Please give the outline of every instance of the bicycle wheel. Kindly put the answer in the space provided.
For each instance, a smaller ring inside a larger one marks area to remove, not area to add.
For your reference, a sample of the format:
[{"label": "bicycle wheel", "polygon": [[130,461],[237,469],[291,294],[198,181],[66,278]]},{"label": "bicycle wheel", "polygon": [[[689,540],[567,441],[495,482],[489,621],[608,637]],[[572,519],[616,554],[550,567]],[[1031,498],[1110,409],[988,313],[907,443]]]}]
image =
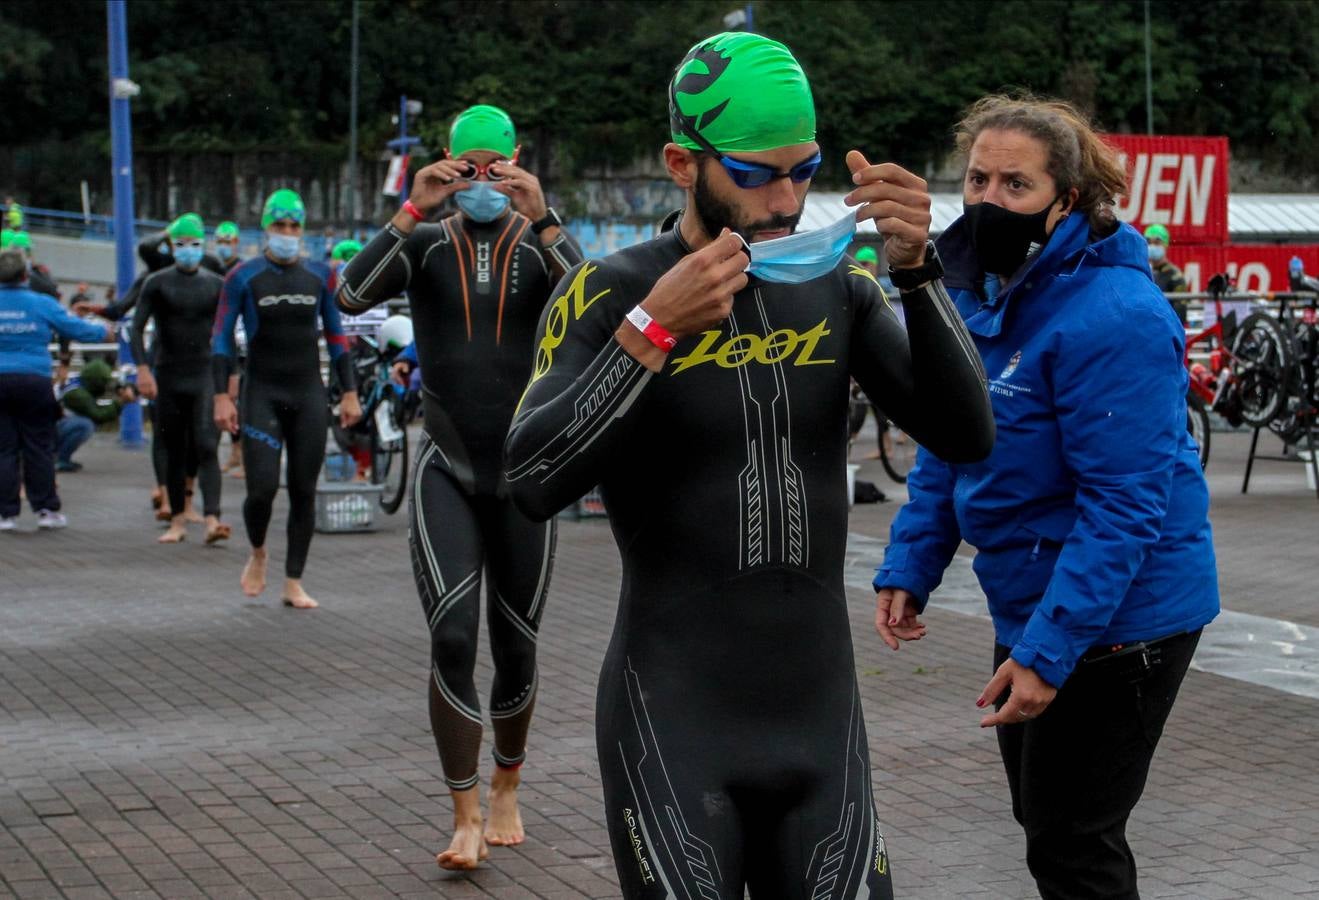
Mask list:
[{"label": "bicycle wheel", "polygon": [[1209,458],[1210,446],[1210,423],[1208,413],[1203,400],[1197,395],[1192,392],[1188,392],[1187,399],[1187,410],[1188,430],[1197,446],[1202,469],[1206,467]]},{"label": "bicycle wheel", "polygon": [[1239,390],[1242,420],[1254,427],[1264,427],[1284,410],[1292,377],[1295,355],[1290,335],[1276,319],[1265,313],[1253,313],[1241,323],[1233,337],[1231,371]]},{"label": "bicycle wheel", "polygon": [[401,404],[397,395],[391,391],[379,405],[371,433],[372,445],[372,482],[384,486],[378,500],[381,509],[391,514],[397,511],[404,496],[407,479],[408,451],[408,438],[406,425],[401,421]]},{"label": "bicycle wheel", "polygon": [[915,441],[890,422],[885,435],[880,440],[880,457],[883,468],[893,481],[900,484],[905,484],[909,473],[915,462],[916,446]]}]

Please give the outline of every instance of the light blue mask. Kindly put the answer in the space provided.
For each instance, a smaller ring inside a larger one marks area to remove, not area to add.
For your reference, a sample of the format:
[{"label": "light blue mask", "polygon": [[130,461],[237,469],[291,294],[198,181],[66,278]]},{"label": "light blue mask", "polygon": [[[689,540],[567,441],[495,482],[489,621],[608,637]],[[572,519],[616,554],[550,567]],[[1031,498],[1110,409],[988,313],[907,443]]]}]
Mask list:
[{"label": "light blue mask", "polygon": [[186,270],[198,268],[203,256],[203,248],[199,245],[184,245],[174,247],[174,260],[179,267]]},{"label": "light blue mask", "polygon": [[221,243],[216,243],[215,248],[216,256],[222,261],[226,261],[235,255],[235,248],[229,244]]},{"label": "light blue mask", "polygon": [[470,187],[455,194],[456,201],[462,212],[474,221],[484,223],[490,222],[502,215],[509,203],[509,198],[496,190],[489,182],[473,181]]},{"label": "light blue mask", "polygon": [[1162,245],[1149,244],[1148,247],[1148,257],[1151,262],[1160,262],[1165,258],[1166,250]]},{"label": "light blue mask", "polygon": [[267,246],[270,254],[280,261],[292,261],[298,256],[302,239],[298,236],[267,233]]},{"label": "light blue mask", "polygon": [[818,278],[832,272],[839,264],[851,243],[856,230],[855,212],[849,211],[844,216],[825,228],[798,233],[749,245],[750,263],[747,272],[765,281],[790,284],[798,284]]}]

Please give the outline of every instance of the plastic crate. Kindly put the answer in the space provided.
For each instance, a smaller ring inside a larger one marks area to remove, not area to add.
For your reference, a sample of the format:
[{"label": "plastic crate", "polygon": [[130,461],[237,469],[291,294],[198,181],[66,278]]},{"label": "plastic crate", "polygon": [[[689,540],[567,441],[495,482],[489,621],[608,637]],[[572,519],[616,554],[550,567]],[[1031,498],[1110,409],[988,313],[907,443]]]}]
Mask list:
[{"label": "plastic crate", "polygon": [[384,486],[361,482],[323,482],[318,483],[315,498],[315,531],[322,533],[346,533],[370,531],[374,529],[376,513],[379,509],[379,498]]}]

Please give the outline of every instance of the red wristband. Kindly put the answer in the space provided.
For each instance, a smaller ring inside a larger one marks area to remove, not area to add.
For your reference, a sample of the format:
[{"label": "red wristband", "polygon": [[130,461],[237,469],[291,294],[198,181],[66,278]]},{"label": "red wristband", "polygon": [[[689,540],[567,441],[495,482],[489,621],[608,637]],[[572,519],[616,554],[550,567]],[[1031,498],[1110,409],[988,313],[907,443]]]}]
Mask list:
[{"label": "red wristband", "polygon": [[415,206],[410,199],[404,202],[402,208],[409,216],[413,218],[415,222],[420,223],[425,222],[426,215]]},{"label": "red wristband", "polygon": [[677,340],[673,334],[656,321],[639,305],[629,312],[625,318],[635,327],[655,346],[667,354],[676,346]]}]

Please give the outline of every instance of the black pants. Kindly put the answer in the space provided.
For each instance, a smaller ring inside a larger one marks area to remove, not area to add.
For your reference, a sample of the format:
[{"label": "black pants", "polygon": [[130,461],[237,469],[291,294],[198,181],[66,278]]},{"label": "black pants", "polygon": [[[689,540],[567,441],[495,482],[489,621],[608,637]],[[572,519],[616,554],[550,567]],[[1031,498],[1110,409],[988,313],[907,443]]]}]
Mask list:
[{"label": "black pants", "polygon": [[0,517],[11,518],[20,513],[20,477],[33,511],[58,511],[61,506],[55,483],[56,423],[59,413],[50,377],[25,374],[0,374]]},{"label": "black pants", "polygon": [[[1142,675],[1124,658],[1080,664],[1042,715],[1022,724],[996,728],[1012,797],[1014,815],[1026,832],[1028,865],[1044,900],[1138,900],[1136,862],[1124,836],[1127,820],[1143,791],[1153,755],[1201,634],[1198,629],[1157,643],[1158,662]],[[1010,647],[995,646],[995,669],[1008,658]]]},{"label": "black pants", "polygon": [[212,387],[207,379],[209,372],[194,375],[159,373],[159,391],[156,401],[156,427],[159,438],[164,445],[166,461],[165,479],[171,511],[176,515],[184,512],[186,480],[191,474],[197,475],[204,502],[204,515],[220,516],[221,481],[217,458],[218,434],[212,415]]},{"label": "black pants", "polygon": [[511,769],[522,763],[537,690],[536,641],[551,572],[555,538],[554,522],[536,523],[524,516],[508,498],[465,494],[447,468],[439,448],[426,437],[419,448],[411,505],[410,542],[417,589],[431,634],[432,666],[427,685],[431,722],[447,786],[458,791],[476,786],[483,725],[474,674],[480,616],[480,594],[483,576],[488,576],[486,611],[494,669],[489,709],[494,731],[493,753],[496,764]]},{"label": "black pants", "polygon": [[267,531],[280,481],[280,455],[287,450],[286,480],[290,505],[287,526],[286,578],[299,579],[302,575],[314,530],[316,483],[323,463],[329,416],[325,387],[319,380],[296,383],[266,383],[249,377],[244,379],[241,405],[245,476],[247,494],[243,508],[244,522],[251,547],[264,548]]}]

